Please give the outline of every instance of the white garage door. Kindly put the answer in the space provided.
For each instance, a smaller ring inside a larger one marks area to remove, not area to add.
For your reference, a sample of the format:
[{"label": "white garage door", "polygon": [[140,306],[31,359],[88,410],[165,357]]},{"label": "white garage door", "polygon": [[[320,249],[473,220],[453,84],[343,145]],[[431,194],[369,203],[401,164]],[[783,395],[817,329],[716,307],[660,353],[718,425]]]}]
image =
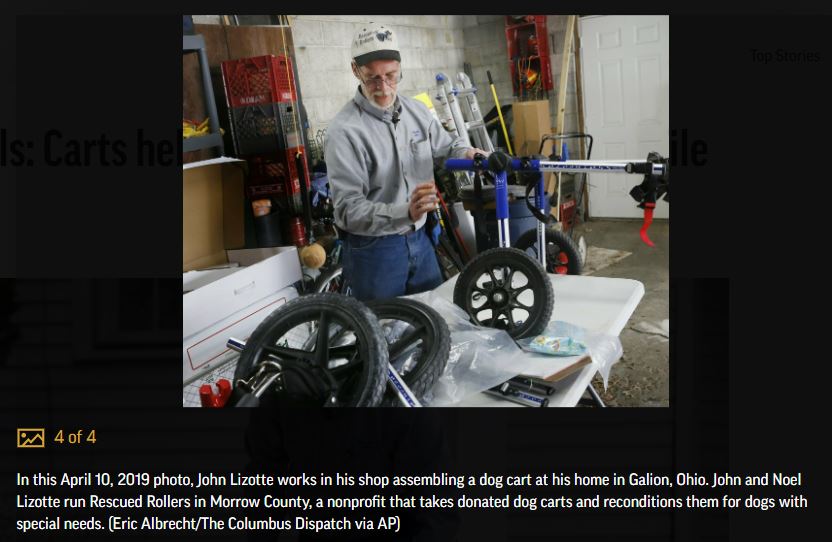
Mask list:
[{"label": "white garage door", "polygon": [[[669,16],[594,16],[580,18],[580,24],[586,120],[586,129],[595,139],[592,154],[592,159],[646,158],[649,151],[656,151],[667,157],[669,150]],[[634,175],[593,174],[589,176],[589,214],[594,217],[640,218],[643,212],[629,195],[630,188],[641,182],[642,177]],[[657,204],[654,217],[669,218],[669,204],[660,200]]]}]

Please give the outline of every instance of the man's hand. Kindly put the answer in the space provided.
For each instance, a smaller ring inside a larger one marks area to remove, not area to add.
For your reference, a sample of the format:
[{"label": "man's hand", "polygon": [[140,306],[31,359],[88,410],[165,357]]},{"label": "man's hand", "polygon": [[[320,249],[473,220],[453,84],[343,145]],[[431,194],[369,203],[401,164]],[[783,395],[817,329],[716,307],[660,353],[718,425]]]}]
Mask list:
[{"label": "man's hand", "polygon": [[475,154],[481,154],[487,157],[490,153],[487,151],[477,148],[468,148],[466,151],[465,158],[468,159],[474,159]]},{"label": "man's hand", "polygon": [[436,187],[434,181],[430,181],[417,185],[411,194],[408,213],[410,218],[413,222],[419,221],[423,215],[436,209]]}]

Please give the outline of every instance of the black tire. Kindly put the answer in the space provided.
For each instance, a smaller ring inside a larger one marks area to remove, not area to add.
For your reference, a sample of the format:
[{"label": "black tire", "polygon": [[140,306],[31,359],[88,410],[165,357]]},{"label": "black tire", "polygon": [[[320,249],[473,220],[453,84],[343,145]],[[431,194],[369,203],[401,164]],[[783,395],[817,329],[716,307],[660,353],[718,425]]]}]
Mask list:
[{"label": "black tire", "polygon": [[[515,339],[538,335],[545,329],[551,317],[554,304],[554,293],[550,279],[539,262],[517,248],[494,248],[481,253],[470,261],[457,280],[454,290],[454,303],[463,308],[470,316],[472,323],[482,326],[504,329]],[[530,289],[533,297],[530,305],[516,298]],[[514,320],[514,311],[524,311],[528,316],[520,322]],[[481,316],[486,310],[492,314],[490,318]],[[478,298],[486,298],[484,303],[477,305]],[[519,282],[515,279],[517,271],[521,274]],[[495,316],[493,308],[498,309]],[[523,284],[522,276],[527,280]]]},{"label": "black tire", "polygon": [[[409,324],[413,327],[395,342],[388,345],[390,362],[394,363],[399,354],[415,347],[422,347],[416,358],[415,366],[400,375],[417,398],[421,400],[427,392],[431,390],[443,372],[448,360],[450,349],[450,331],[446,322],[438,312],[423,303],[411,299],[396,298],[394,299],[369,301],[367,304],[380,320],[399,320]],[[395,393],[389,390],[382,401],[382,406],[399,406],[400,402]]]},{"label": "black tire", "polygon": [[[582,263],[579,249],[573,240],[565,233],[552,227],[546,227],[546,272],[557,274],[581,275],[582,270]],[[520,249],[539,261],[538,254],[537,227],[523,233],[514,244],[514,247]]]},{"label": "black tire", "polygon": [[338,264],[329,268],[324,271],[316,278],[313,290],[316,293],[343,293],[344,288],[343,269],[342,265]]},{"label": "black tire", "polygon": [[[388,364],[388,351],[383,332],[375,315],[367,306],[353,298],[337,294],[321,293],[296,298],[276,310],[258,325],[247,341],[235,370],[235,381],[250,378],[260,362],[274,355],[283,368],[282,384],[265,393],[279,393],[300,405],[341,406],[376,406],[380,404],[385,389]],[[309,342],[309,324],[314,323],[316,338],[322,322],[328,331],[332,325],[337,325],[335,336],[328,332],[326,355],[322,358],[317,345],[295,347],[291,342]],[[335,351],[348,361],[345,365],[330,367],[329,357]],[[351,337],[355,338],[354,343],[338,344],[336,338]]]}]

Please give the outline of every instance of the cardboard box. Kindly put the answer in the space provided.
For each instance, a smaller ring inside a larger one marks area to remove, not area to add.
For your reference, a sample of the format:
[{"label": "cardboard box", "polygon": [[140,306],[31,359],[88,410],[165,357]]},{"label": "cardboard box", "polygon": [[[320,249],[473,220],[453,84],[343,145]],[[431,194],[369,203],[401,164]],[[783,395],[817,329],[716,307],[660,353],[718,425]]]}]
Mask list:
[{"label": "cardboard box", "polygon": [[245,161],[223,157],[215,159],[191,163],[183,165],[183,272],[227,263],[225,249],[238,249],[245,247],[244,214],[245,199],[243,186],[245,175]]},{"label": "cardboard box", "polygon": [[538,153],[543,135],[551,133],[551,118],[548,100],[537,100],[539,101],[516,102],[512,105],[513,117],[513,149],[515,156],[526,156]]},{"label": "cardboard box", "polygon": [[292,284],[301,280],[301,268],[297,249],[293,246],[256,249],[240,249],[244,244],[244,205],[242,160],[222,158],[183,165],[183,384],[189,383],[238,355],[225,347],[228,337],[234,337],[245,340],[262,320],[280,306],[299,294]]}]

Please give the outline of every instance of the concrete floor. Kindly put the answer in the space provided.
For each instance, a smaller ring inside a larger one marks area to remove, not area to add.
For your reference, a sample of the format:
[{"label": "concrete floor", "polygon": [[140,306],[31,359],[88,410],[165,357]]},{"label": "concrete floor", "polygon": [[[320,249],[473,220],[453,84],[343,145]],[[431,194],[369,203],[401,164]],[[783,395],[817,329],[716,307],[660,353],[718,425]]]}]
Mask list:
[{"label": "concrete floor", "polygon": [[642,242],[639,235],[640,221],[630,220],[592,220],[576,227],[576,239],[582,233],[590,246],[627,251],[633,253],[620,261],[597,271],[594,276],[636,279],[644,285],[645,294],[620,336],[625,356],[611,368],[608,386],[605,391],[601,376],[596,376],[593,385],[608,406],[637,407],[656,407],[669,406],[669,340],[659,333],[663,321],[669,319],[669,221],[655,221],[648,232],[656,247],[650,248]]}]

